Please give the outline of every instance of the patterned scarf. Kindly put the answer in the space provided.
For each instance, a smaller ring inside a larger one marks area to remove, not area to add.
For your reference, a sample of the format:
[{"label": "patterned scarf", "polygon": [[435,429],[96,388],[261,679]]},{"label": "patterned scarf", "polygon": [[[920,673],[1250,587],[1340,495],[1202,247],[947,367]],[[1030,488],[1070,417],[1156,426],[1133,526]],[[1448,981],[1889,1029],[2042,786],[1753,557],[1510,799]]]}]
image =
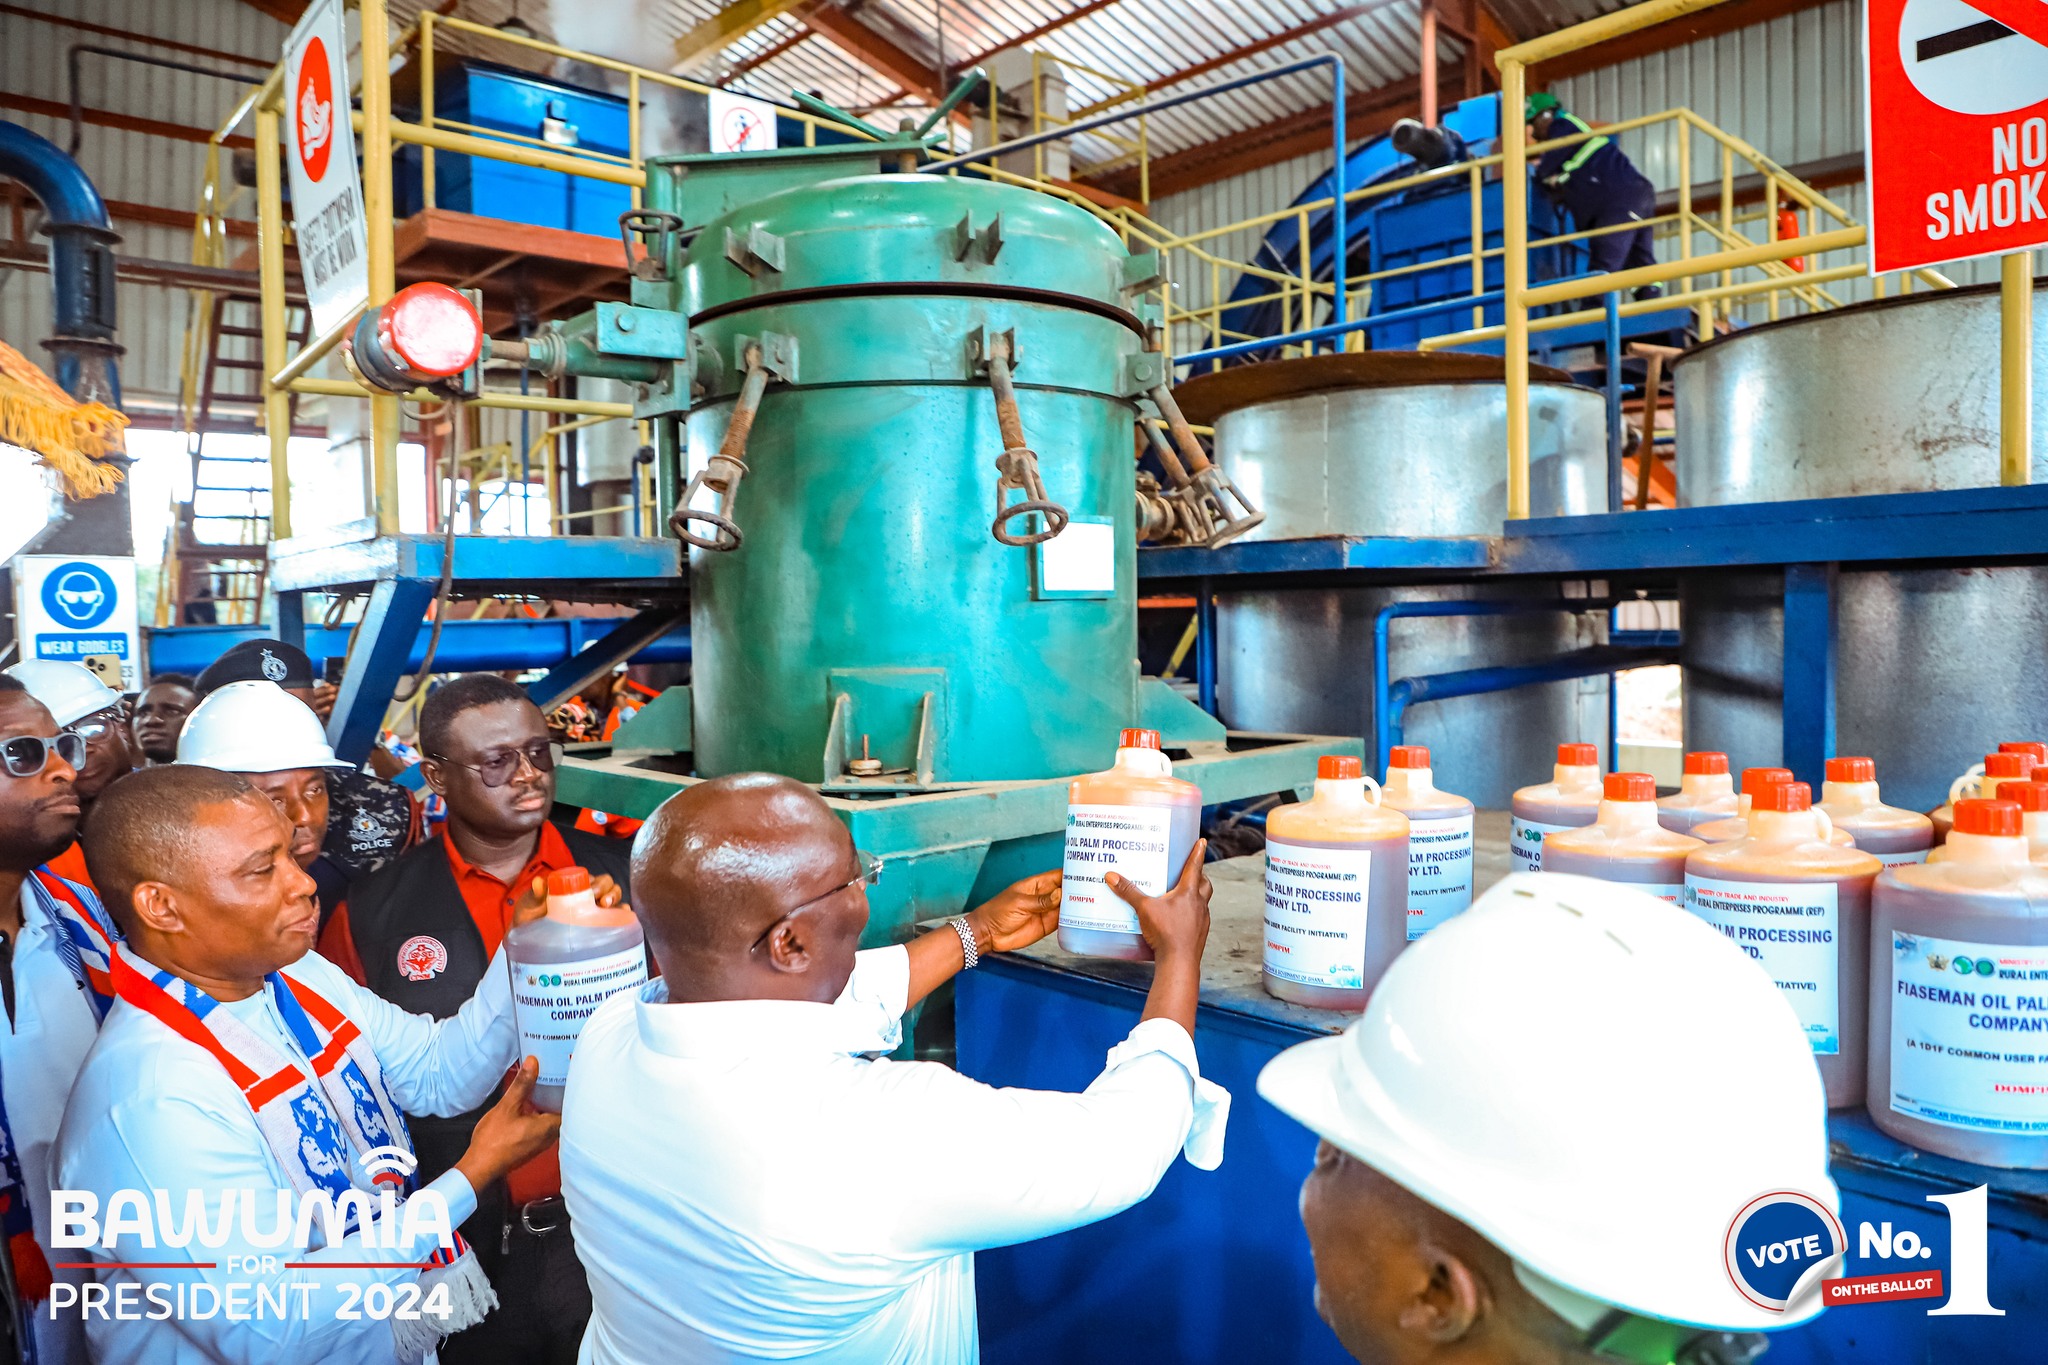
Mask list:
[{"label": "patterned scarf", "polygon": [[[46,865],[30,873],[23,883],[24,897],[35,902],[54,927],[56,951],[79,985],[98,1025],[113,1001],[110,965],[112,946],[119,937],[92,889],[57,876]],[[49,1296],[53,1275],[35,1235],[33,1217],[18,1150],[0,1097],[0,1237],[4,1237],[15,1291],[16,1335],[26,1362],[36,1362],[35,1307]]]},{"label": "patterned scarf", "polygon": [[[123,945],[114,956],[112,979],[117,993],[214,1057],[242,1092],[269,1147],[300,1195],[317,1189],[337,1199],[353,1188],[349,1166],[379,1148],[413,1149],[402,1112],[387,1092],[374,1051],[357,1027],[338,1008],[306,984],[273,971],[265,980],[271,1003],[314,1070],[312,1075],[201,989],[132,955]],[[498,1302],[467,1243],[456,1232],[453,1248],[440,1248],[424,1263],[420,1279],[424,1298],[443,1282],[449,1287],[453,1311],[445,1318],[390,1319],[400,1361],[420,1362],[442,1337],[479,1322]],[[417,1177],[389,1168],[375,1176],[376,1183],[392,1185],[401,1200],[417,1190]]]}]

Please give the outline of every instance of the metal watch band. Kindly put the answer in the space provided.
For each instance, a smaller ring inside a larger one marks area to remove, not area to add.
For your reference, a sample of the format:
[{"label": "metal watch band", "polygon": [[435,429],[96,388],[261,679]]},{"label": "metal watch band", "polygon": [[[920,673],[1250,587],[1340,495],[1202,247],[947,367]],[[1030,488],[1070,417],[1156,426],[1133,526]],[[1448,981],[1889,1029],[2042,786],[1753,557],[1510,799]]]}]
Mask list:
[{"label": "metal watch band", "polygon": [[968,924],[964,916],[951,918],[948,922],[958,935],[962,943],[964,959],[963,970],[972,969],[978,965],[979,954],[973,930]]}]

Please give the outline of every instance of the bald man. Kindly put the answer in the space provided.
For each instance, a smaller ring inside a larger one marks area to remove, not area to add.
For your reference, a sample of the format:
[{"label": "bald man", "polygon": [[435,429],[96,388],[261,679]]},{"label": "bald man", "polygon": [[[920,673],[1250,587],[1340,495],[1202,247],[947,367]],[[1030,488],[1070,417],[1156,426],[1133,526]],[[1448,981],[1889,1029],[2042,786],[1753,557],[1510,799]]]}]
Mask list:
[{"label": "bald man", "polygon": [[[492,1301],[488,1283],[455,1230],[484,1188],[552,1142],[557,1120],[529,1106],[535,1064],[528,1058],[452,1169],[418,1188],[404,1112],[452,1115],[479,1105],[517,1060],[508,971],[502,962],[457,1015],[442,1022],[385,1003],[311,950],[318,921],[313,881],[291,856],[293,828],[268,797],[238,775],[181,764],[142,770],[113,784],[95,806],[82,837],[88,860],[127,941],[115,948],[111,975],[116,1000],[76,1082],[57,1140],[57,1188],[89,1194],[108,1222],[88,1250],[105,1289],[134,1303],[171,1301],[203,1284],[246,1306],[269,1296],[283,1311],[175,1315],[163,1322],[123,1321],[76,1305],[100,1365],[323,1361],[323,1365],[413,1365],[447,1332],[475,1323]],[[230,1199],[253,1199],[261,1214],[236,1218],[224,1244],[117,1238],[109,1201],[126,1189],[224,1224]],[[282,1194],[292,1208],[386,1193],[425,1201],[397,1226],[352,1216],[344,1228],[301,1216],[285,1236],[261,1243]]]},{"label": "bald man", "polygon": [[662,976],[645,990],[617,995],[592,1016],[579,1041],[566,1092],[561,1162],[595,1306],[582,1353],[586,1365],[653,1361],[970,1362],[978,1358],[972,1252],[1067,1230],[1114,1214],[1146,1197],[1184,1146],[1195,1165],[1216,1165],[1228,1096],[1200,1076],[1191,1039],[1210,894],[1199,844],[1172,890],[1150,899],[1111,874],[1110,887],[1133,906],[1158,962],[1142,1019],[1080,1095],[989,1088],[936,1063],[892,1061],[903,1013],[984,953],[1023,948],[1057,929],[1060,873],[1040,873],[910,944],[857,952],[881,863],[855,849],[845,827],[810,788],[782,777],[751,773],[705,781],[670,799],[652,815],[633,845],[635,905]]}]

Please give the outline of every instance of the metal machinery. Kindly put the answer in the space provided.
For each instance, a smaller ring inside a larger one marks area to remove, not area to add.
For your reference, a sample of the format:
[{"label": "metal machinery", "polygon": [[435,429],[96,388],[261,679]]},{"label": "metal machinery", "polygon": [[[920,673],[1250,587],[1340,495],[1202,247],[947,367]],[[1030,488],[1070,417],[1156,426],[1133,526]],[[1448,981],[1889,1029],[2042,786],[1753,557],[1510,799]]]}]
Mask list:
[{"label": "metal machinery", "polygon": [[[654,431],[659,513],[689,546],[687,583],[674,569],[676,541],[456,538],[456,574],[469,592],[548,580],[550,594],[633,600],[647,608],[533,689],[545,705],[669,630],[688,602],[694,682],[657,700],[618,733],[615,750],[574,756],[560,777],[561,800],[637,818],[698,777],[770,769],[816,784],[890,872],[874,897],[870,937],[881,942],[1059,858],[1067,776],[1108,765],[1120,726],[1158,727],[1212,802],[1305,786],[1321,753],[1358,751],[1356,740],[1225,734],[1221,724],[1136,668],[1136,404],[1167,372],[1131,296],[1156,282],[1156,257],[1132,253],[1095,217],[1043,194],[975,179],[892,173],[922,145],[904,141],[650,160],[645,208],[627,217],[633,298],[486,348],[491,359],[523,359],[537,374],[625,380]],[[440,570],[440,539],[399,537],[350,665],[337,715],[387,696]],[[1182,519],[1214,543],[1256,522],[1202,455],[1168,396],[1163,408],[1178,443],[1170,492],[1153,497],[1150,514]],[[338,582],[334,548],[279,547],[279,583],[301,589]],[[352,354],[363,373],[382,373],[367,317]]]},{"label": "metal machinery", "polygon": [[[1981,358],[1996,351],[1999,324],[1999,290],[1983,287],[1896,298],[1746,329],[1700,347],[1682,360],[1676,374],[1681,505],[1707,507],[1854,495],[1919,493],[1991,486],[1999,471],[1999,385]],[[1835,648],[1843,662],[1834,706],[1838,742],[1845,752],[1881,754],[1887,799],[1924,810],[1943,801],[1952,777],[1982,756],[1988,737],[2036,733],[2048,715],[2048,678],[2040,667],[2048,625],[2048,569],[2026,565],[1976,565],[1842,573],[1836,585]],[[1689,747],[1724,749],[1756,764],[1778,761],[1785,633],[1780,573],[1749,571],[1689,576],[1683,588],[1686,741]],[[2048,307],[2033,306],[2034,356],[2048,355]],[[2033,385],[2033,431],[2048,432],[2048,384]],[[2048,446],[2037,436],[2030,456],[2034,481],[2048,480]]]},{"label": "metal machinery", "polygon": [[[1494,533],[1506,511],[1500,451],[1505,431],[1505,393],[1499,361],[1470,355],[1365,352],[1271,362],[1198,376],[1178,390],[1184,410],[1214,427],[1216,455],[1268,517],[1246,540],[1273,541],[1350,536],[1482,537]],[[1400,720],[1377,715],[1390,682],[1485,667],[1510,669],[1551,662],[1605,642],[1604,615],[1585,602],[1572,609],[1551,585],[1445,583],[1414,591],[1387,586],[1223,587],[1216,593],[1218,711],[1239,725],[1260,729],[1375,732]],[[1441,784],[1486,806],[1502,806],[1531,773],[1546,770],[1558,741],[1604,737],[1609,729],[1603,673],[1448,697],[1414,713],[1405,738],[1433,747]],[[1544,515],[1573,516],[1607,510],[1606,422],[1602,396],[1546,369],[1531,386],[1531,476],[1536,505]],[[1474,614],[1390,626],[1381,613],[1398,602],[1473,603]],[[1385,641],[1384,678],[1362,663],[1373,657],[1375,633]]]}]

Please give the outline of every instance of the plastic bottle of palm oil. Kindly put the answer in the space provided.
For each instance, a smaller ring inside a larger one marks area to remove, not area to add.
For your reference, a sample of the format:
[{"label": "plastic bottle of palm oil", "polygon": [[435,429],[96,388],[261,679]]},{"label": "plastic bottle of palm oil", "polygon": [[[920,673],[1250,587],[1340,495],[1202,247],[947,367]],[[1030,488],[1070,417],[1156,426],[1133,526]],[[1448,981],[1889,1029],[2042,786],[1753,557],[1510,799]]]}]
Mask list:
[{"label": "plastic bottle of palm oil", "polygon": [[1070,781],[1058,943],[1066,951],[1092,956],[1147,961],[1154,955],[1140,932],[1136,912],[1104,883],[1105,874],[1114,870],[1146,896],[1160,895],[1176,883],[1200,833],[1202,798],[1198,785],[1174,777],[1156,729],[1122,729],[1113,767]]},{"label": "plastic bottle of palm oil", "polygon": [[520,1055],[536,1057],[540,1066],[532,1101],[537,1108],[559,1113],[576,1041],[587,1018],[612,994],[644,985],[648,977],[643,931],[630,907],[597,905],[588,869],[574,866],[548,873],[545,916],[508,930],[503,939],[513,986],[514,1014],[520,1038]]},{"label": "plastic bottle of palm oil", "polygon": [[1686,859],[1685,907],[1717,928],[1762,965],[1780,987],[1803,1024],[1823,1080],[1830,1109],[1859,1104],[1865,1093],[1871,884],[1883,867],[1873,854],[1831,843],[1827,813],[1812,807],[1808,784],[1794,782],[1769,784],[1754,792],[1745,836],[1697,850]]},{"label": "plastic bottle of palm oil", "polygon": [[1701,839],[1667,830],[1661,825],[1653,775],[1645,773],[1608,773],[1594,824],[1547,834],[1543,846],[1544,871],[1576,874],[1613,882],[1629,883],[1674,905],[1683,903],[1686,858],[1692,851],[1706,846]]},{"label": "plastic bottle of palm oil", "polygon": [[1474,876],[1474,802],[1434,787],[1430,751],[1425,745],[1392,746],[1381,794],[1381,805],[1404,813],[1410,821],[1407,938],[1410,942],[1470,906]]},{"label": "plastic bottle of palm oil", "polygon": [[1986,755],[1982,763],[1974,765],[1951,784],[1948,801],[1930,813],[1937,846],[1945,840],[1952,824],[1954,802],[1964,798],[1992,799],[1998,796],[2000,786],[2005,782],[2030,780],[2036,768],[2048,767],[2048,744],[2029,741],[2008,741],[1999,743],[1997,755]]},{"label": "plastic bottle of palm oil", "polygon": [[1589,743],[1560,743],[1552,782],[1520,788],[1511,795],[1511,851],[1515,872],[1535,872],[1543,869],[1543,839],[1549,833],[1592,824],[1602,798],[1602,780],[1597,747]]},{"label": "plastic bottle of palm oil", "polygon": [[1676,833],[1689,834],[1695,825],[1736,814],[1739,801],[1730,772],[1728,756],[1715,750],[1685,753],[1679,792],[1658,801],[1658,818],[1663,827]]},{"label": "plastic bottle of palm oil", "polygon": [[2020,806],[2012,801],[1965,798],[1957,802],[1943,861],[1889,868],[1876,880],[1868,972],[1871,997],[1867,1108],[1877,1127],[1904,1143],[1960,1160],[2002,1168],[2048,1169],[2048,1048],[2039,1041],[2048,1010],[2048,872],[2029,862]]},{"label": "plastic bottle of palm oil", "polygon": [[1322,756],[1311,800],[1277,807],[1268,814],[1263,921],[1265,990],[1280,1000],[1329,1009],[1363,1011],[1369,991],[1407,942],[1407,892],[1409,872],[1409,819],[1382,804],[1379,785],[1363,774],[1361,759],[1347,756]]},{"label": "plastic bottle of palm oil", "polygon": [[1872,758],[1865,757],[1838,757],[1827,759],[1820,808],[1827,812],[1836,829],[1848,832],[1858,848],[1876,855],[1885,866],[1925,861],[1933,844],[1933,827],[1929,816],[1882,803]]},{"label": "plastic bottle of palm oil", "polygon": [[1698,823],[1688,832],[1711,843],[1723,842],[1742,837],[1747,833],[1747,820],[1755,793],[1765,786],[1792,781],[1793,775],[1789,769],[1774,767],[1753,767],[1743,769],[1739,795],[1733,813],[1716,819]]}]

